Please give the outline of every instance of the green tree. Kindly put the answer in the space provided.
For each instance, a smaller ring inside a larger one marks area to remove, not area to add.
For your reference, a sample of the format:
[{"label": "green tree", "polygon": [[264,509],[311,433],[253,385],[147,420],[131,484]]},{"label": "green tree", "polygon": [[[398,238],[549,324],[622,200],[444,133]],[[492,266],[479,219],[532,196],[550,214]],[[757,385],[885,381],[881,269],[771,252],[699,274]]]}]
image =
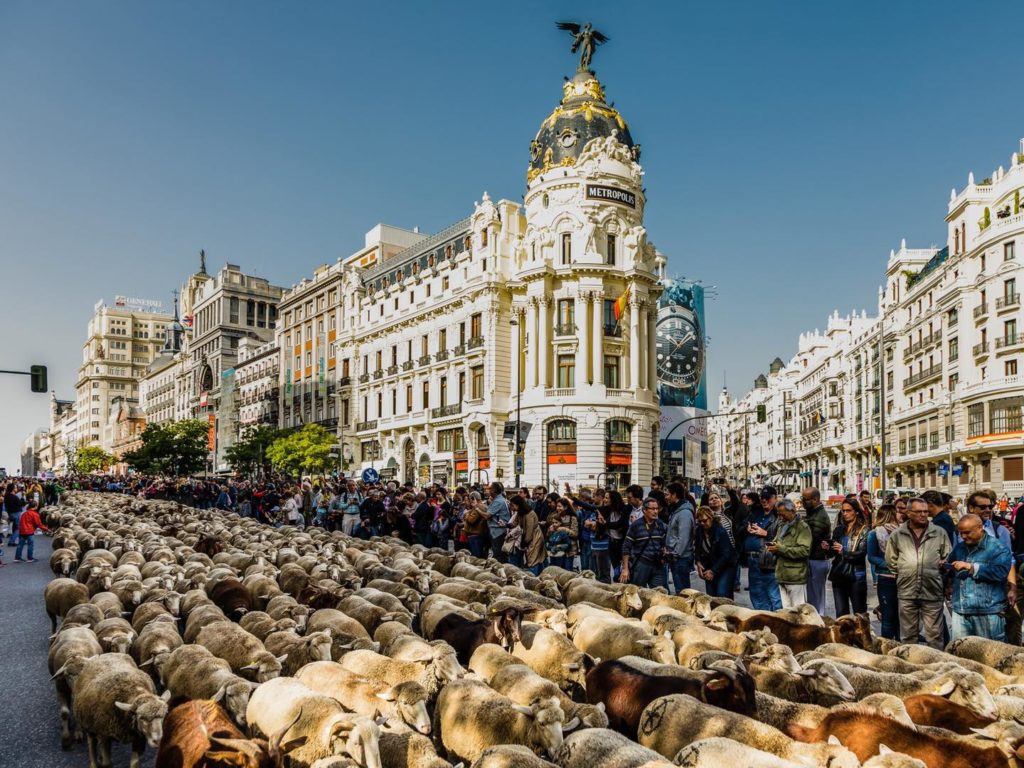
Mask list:
[{"label": "green tree", "polygon": [[122,460],[141,472],[151,474],[166,474],[182,476],[194,474],[205,468],[208,453],[207,440],[209,426],[207,422],[193,419],[164,424],[148,424],[141,435],[142,445],[135,451],[125,454]]},{"label": "green tree", "polygon": [[334,462],[330,454],[336,443],[336,435],[317,424],[307,424],[301,429],[278,438],[266,449],[266,455],[276,468],[295,474],[325,472],[333,466]]},{"label": "green tree", "polygon": [[92,473],[107,468],[113,460],[113,456],[107,453],[97,446],[86,446],[79,449],[75,456],[74,465],[74,471],[82,473]]},{"label": "green tree", "polygon": [[270,445],[283,436],[284,432],[274,427],[261,425],[252,429],[238,442],[226,449],[225,454],[226,459],[236,472],[245,473],[251,473],[257,471],[266,459]]}]

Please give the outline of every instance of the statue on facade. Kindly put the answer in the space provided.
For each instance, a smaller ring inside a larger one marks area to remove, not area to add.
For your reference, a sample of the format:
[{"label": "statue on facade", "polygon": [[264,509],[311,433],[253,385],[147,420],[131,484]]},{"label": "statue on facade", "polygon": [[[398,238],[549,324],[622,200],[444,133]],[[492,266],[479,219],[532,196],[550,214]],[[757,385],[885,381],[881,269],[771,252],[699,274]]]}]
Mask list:
[{"label": "statue on facade", "polygon": [[574,42],[571,48],[572,53],[580,52],[581,56],[578,71],[583,72],[589,71],[593,55],[598,45],[608,42],[609,38],[599,31],[593,29],[592,24],[588,22],[582,26],[574,22],[555,22],[558,29],[568,31],[574,37]]},{"label": "statue on facade", "polygon": [[200,257],[200,265],[199,272],[205,274],[206,272],[206,258],[205,249],[201,250],[199,255]]}]

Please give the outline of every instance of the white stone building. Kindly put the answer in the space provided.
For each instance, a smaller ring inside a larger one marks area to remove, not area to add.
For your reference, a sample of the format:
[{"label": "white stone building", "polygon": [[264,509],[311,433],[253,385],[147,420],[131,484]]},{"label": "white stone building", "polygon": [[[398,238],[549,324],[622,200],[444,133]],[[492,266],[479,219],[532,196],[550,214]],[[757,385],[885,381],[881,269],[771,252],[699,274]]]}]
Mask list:
[{"label": "white stone building", "polygon": [[250,338],[244,338],[239,342],[238,359],[235,368],[238,408],[238,426],[239,436],[243,436],[250,428],[260,425],[278,426],[279,417],[280,371],[280,349],[276,341],[260,343]]},{"label": "white stone building", "polygon": [[[793,457],[801,486],[813,484],[837,492],[883,487],[940,488],[958,496],[979,486],[1014,496],[1024,494],[1024,381],[1019,370],[1024,349],[1017,246],[1024,246],[1024,214],[1019,203],[1024,182],[1024,151],[1012,153],[1009,169],[1000,168],[979,184],[971,174],[963,191],[953,190],[946,214],[947,242],[944,248],[908,249],[904,241],[890,256],[875,318],[855,315],[838,323],[846,328],[836,336],[837,314],[831,320],[820,353],[818,334],[801,337],[798,353],[776,378],[765,380],[763,390],[780,389],[792,377],[796,406],[790,427],[797,440]],[[765,482],[766,469],[735,448],[745,443],[741,418],[712,419],[716,435],[713,473]],[[720,404],[727,414],[745,409],[753,400],[770,396],[754,392],[735,402],[726,396]],[[749,449],[782,461],[778,445],[772,447],[764,436],[756,446],[748,429]]]}]

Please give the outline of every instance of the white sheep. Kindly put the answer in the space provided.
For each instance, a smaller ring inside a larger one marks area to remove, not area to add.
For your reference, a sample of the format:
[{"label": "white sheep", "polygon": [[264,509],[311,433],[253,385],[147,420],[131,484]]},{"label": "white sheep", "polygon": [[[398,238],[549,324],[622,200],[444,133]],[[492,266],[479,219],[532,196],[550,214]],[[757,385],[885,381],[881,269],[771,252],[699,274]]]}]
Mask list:
[{"label": "white sheep", "polygon": [[625,621],[619,617],[614,616],[590,615],[574,625],[572,632],[572,641],[575,646],[592,657],[604,660],[615,659],[633,655],[649,658],[655,661],[668,664],[673,663],[676,657],[674,644],[669,636],[652,635],[651,631],[645,624]]},{"label": "white sheep", "polygon": [[614,731],[606,729],[590,729],[567,736],[554,758],[560,768],[602,768],[606,766],[617,768],[667,768],[672,765],[659,754]]}]

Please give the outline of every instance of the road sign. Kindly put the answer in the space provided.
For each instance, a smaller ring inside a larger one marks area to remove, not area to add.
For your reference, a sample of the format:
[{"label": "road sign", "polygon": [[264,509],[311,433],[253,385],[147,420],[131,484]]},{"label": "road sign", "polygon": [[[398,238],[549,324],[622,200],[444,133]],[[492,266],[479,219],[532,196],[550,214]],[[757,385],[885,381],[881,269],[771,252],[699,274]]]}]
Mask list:
[{"label": "road sign", "polygon": [[363,483],[372,484],[378,482],[380,478],[379,472],[372,468],[363,469],[362,476]]},{"label": "road sign", "polygon": [[524,455],[520,453],[515,456],[515,474],[520,475],[525,473],[525,469],[524,467],[525,463],[524,459]]}]

